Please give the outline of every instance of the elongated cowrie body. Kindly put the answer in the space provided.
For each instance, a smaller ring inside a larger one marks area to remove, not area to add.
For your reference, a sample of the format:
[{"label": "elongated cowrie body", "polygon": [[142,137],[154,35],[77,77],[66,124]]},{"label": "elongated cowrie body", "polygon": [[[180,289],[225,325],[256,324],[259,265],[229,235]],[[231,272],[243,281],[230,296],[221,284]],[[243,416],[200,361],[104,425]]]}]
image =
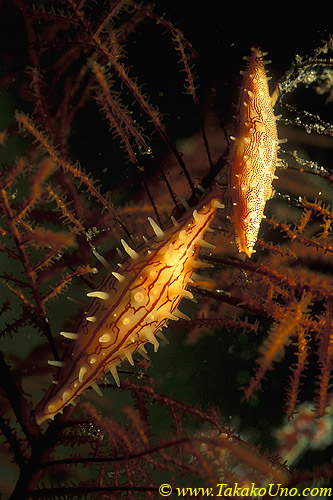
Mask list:
[{"label": "elongated cowrie body", "polygon": [[278,145],[277,129],[263,61],[263,54],[258,48],[253,48],[251,54],[247,59],[247,66],[243,76],[243,83],[240,97],[237,126],[235,136],[235,140],[232,145],[229,158],[230,172],[229,190],[233,208],[231,219],[235,235],[235,239],[239,252],[244,252],[249,258],[253,253],[265,205],[270,196],[272,183],[276,166]]},{"label": "elongated cowrie body", "polygon": [[41,424],[48,418],[52,419],[86,389],[91,386],[99,395],[103,395],[96,382],[106,373],[110,372],[118,386],[120,382],[117,367],[124,359],[133,364],[133,356],[137,351],[146,358],[146,351],[144,346],[147,342],[153,344],[155,353],[160,347],[156,335],[168,320],[190,319],[177,308],[183,298],[193,299],[193,294],[186,289],[188,284],[192,283],[191,276],[195,268],[203,266],[197,260],[200,247],[205,246],[212,250],[213,245],[203,239],[218,209],[224,207],[217,198],[209,197],[201,208],[164,231],[150,220],[155,236],[144,243],[141,249],[133,250],[123,239],[122,246],[127,254],[121,263],[121,274],[110,269],[95,291],[88,293],[88,301],[84,308],[84,312],[73,333],[61,332],[71,340],[63,361],[50,363],[54,366],[60,367],[56,384],[52,384],[36,409],[36,423]]}]

